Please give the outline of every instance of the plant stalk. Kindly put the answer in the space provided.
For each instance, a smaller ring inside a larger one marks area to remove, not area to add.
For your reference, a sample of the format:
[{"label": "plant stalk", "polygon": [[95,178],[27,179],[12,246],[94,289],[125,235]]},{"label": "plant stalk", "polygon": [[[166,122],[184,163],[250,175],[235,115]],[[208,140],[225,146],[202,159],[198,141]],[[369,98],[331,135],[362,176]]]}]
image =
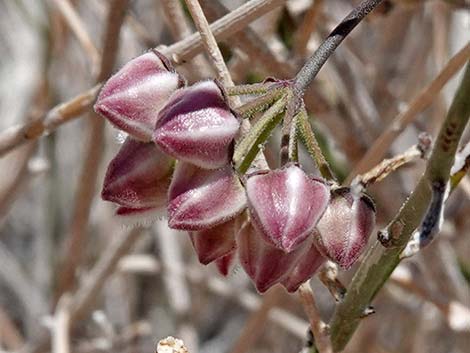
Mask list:
[{"label": "plant stalk", "polygon": [[445,121],[442,126],[437,140],[432,152],[425,172],[414,191],[388,226],[386,232],[394,247],[384,248],[378,241],[370,248],[350,284],[344,299],[337,307],[330,324],[334,352],[342,351],[358,326],[363,312],[389,277],[400,261],[400,255],[409,240],[415,229],[419,227],[427,211],[432,195],[431,185],[436,182],[447,183],[460,139],[470,117],[470,63],[469,61],[462,81],[455,95]]},{"label": "plant stalk", "polygon": [[307,88],[318,73],[327,60],[346,37],[371,11],[380,4],[384,0],[364,0],[346,16],[338,26],[333,30],[322,44],[318,48],[307,61],[306,63],[296,75],[294,83],[294,89],[295,93],[302,95]]}]

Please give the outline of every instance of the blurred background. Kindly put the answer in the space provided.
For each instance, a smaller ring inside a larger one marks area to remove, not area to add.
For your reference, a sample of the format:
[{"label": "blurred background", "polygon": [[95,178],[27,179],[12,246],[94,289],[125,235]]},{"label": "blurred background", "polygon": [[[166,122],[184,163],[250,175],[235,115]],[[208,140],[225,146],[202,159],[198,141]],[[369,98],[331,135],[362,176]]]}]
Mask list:
[{"label": "blurred background", "polygon": [[[122,141],[117,131],[91,112],[86,103],[81,114],[0,156],[0,351],[36,353],[47,352],[154,352],[157,340],[170,335],[183,339],[190,352],[300,352],[306,344],[308,322],[297,297],[275,288],[263,296],[258,295],[242,270],[237,265],[226,279],[213,268],[199,265],[186,234],[168,229],[164,221],[132,228],[123,225],[113,216],[114,206],[101,200],[99,195],[105,168]],[[173,45],[195,31],[187,10],[178,0],[0,0],[0,142],[13,127],[52,117],[51,109],[87,91],[130,59],[153,47],[174,48],[172,60],[189,82],[216,76],[201,49],[184,51]],[[321,71],[306,97],[306,104],[322,146],[340,180],[347,178],[375,140],[470,40],[470,2],[465,0],[387,0],[349,36]],[[373,304],[377,313],[364,319],[346,352],[465,353],[470,348],[470,180],[467,175],[447,203],[443,229],[438,239],[418,255],[400,264]],[[340,0],[256,0],[264,6],[255,21],[241,22],[219,43],[233,78],[236,84],[258,82],[269,76],[292,78],[308,56],[358,1]],[[453,96],[459,75],[455,75],[394,141],[387,156],[397,155],[416,143],[418,134],[424,130],[435,137]],[[370,189],[378,208],[378,228],[388,223],[412,190],[426,163],[418,160]],[[199,0],[210,23],[243,4],[240,0]],[[328,322],[336,303],[317,279],[311,281],[322,317]],[[276,167],[281,133],[275,132],[265,151],[271,166]],[[123,10],[126,15],[110,40],[104,40],[106,30]],[[306,153],[301,153],[302,164],[312,172],[316,172]],[[107,56],[112,41],[120,43],[114,59]],[[356,268],[339,275],[346,284]],[[470,140],[468,130],[463,141]]]}]

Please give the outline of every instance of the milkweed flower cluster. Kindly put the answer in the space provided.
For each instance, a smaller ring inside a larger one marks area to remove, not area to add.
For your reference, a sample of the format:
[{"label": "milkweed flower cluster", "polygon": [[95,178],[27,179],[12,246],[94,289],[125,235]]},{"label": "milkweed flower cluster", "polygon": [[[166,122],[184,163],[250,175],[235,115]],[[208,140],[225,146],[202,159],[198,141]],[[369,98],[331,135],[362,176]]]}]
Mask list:
[{"label": "milkweed flower cluster", "polygon": [[355,195],[347,188],[336,189],[323,179],[310,176],[296,163],[290,162],[275,170],[260,169],[248,174],[235,170],[232,159],[235,146],[240,136],[241,119],[228,104],[224,88],[214,80],[201,81],[189,86],[160,52],[150,51],[130,61],[103,86],[95,105],[95,110],[128,136],[108,167],[102,191],[102,198],[117,204],[116,215],[128,219],[150,219],[156,214],[167,214],[169,227],[187,231],[200,262],[204,264],[215,263],[222,274],[226,275],[237,258],[260,292],[264,292],[272,286],[279,283],[292,292],[313,275],[328,257],[344,268],[349,268],[362,252],[375,224],[375,210],[372,202],[366,194]]}]

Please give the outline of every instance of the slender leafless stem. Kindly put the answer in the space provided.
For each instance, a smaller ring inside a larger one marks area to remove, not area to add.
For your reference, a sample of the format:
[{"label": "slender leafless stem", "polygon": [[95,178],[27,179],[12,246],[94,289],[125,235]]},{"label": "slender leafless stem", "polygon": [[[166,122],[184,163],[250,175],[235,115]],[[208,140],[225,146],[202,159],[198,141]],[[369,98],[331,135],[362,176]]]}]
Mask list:
[{"label": "slender leafless stem", "polygon": [[2,329],[0,332],[0,344],[8,350],[12,351],[19,350],[23,346],[24,342],[24,338],[16,325],[3,307],[0,306],[0,326]]},{"label": "slender leafless stem", "polygon": [[65,22],[70,28],[77,38],[80,44],[89,58],[92,68],[92,72],[97,72],[99,67],[100,59],[100,55],[97,49],[93,43],[86,28],[81,19],[77,13],[75,9],[69,0],[53,0],[56,7],[64,18]]},{"label": "slender leafless stem", "polygon": [[60,298],[57,306],[52,329],[52,353],[71,353],[70,346],[70,296],[67,294]]},{"label": "slender leafless stem", "polygon": [[363,0],[360,4],[353,9],[329,35],[307,61],[305,65],[301,69],[296,76],[294,84],[295,89],[300,92],[304,92],[311,82],[316,76],[322,67],[331,55],[346,37],[372,10],[380,4],[384,0]]},{"label": "slender leafless stem", "polygon": [[394,119],[380,136],[376,140],[364,156],[356,165],[353,171],[348,178],[346,182],[350,182],[355,175],[366,171],[379,162],[385,155],[393,142],[407,126],[415,120],[418,114],[430,105],[441,90],[446,84],[464,65],[470,58],[470,43],[469,43],[450,59],[446,66],[442,69],[437,77],[428,85],[408,104],[408,108]]},{"label": "slender leafless stem", "polygon": [[450,300],[445,297],[438,297],[433,293],[416,283],[411,274],[405,269],[400,266],[397,268],[401,271],[394,271],[390,278],[390,284],[399,287],[423,300],[433,304],[445,318],[451,329],[462,332],[470,329],[470,307],[456,300]]},{"label": "slender leafless stem", "polygon": [[304,16],[302,22],[296,31],[295,36],[295,41],[294,50],[297,55],[301,57],[305,56],[307,52],[307,46],[313,32],[317,24],[317,20],[324,4],[324,0],[315,0],[313,4],[307,11]]},{"label": "slender leafless stem", "polygon": [[[166,0],[160,1],[164,11],[164,17],[175,40],[181,40],[192,34],[192,29],[187,18],[182,5],[181,1]],[[202,54],[199,54],[194,57],[190,64],[192,68],[202,76],[209,76],[211,71],[205,58]]]},{"label": "slender leafless stem", "polygon": [[270,311],[279,301],[283,290],[279,287],[273,287],[264,297],[262,303],[258,310],[252,313],[244,326],[240,335],[237,339],[230,353],[243,353],[253,351],[253,346],[263,329],[265,323]]},{"label": "slender leafless stem", "polygon": [[[89,109],[94,100],[101,85],[97,85],[87,91],[80,94],[66,102],[61,104],[46,114],[45,119],[39,119],[30,123],[16,125],[0,133],[0,157],[15,148],[29,141],[37,139],[45,134],[54,130],[63,124],[78,117]],[[264,14],[281,5],[286,0],[251,0],[225,16],[211,24],[210,28],[216,39],[221,40],[226,39],[233,35]],[[163,54],[171,57],[175,64],[179,64],[191,58],[195,55],[203,50],[202,40],[199,34],[196,33],[166,48],[162,49]]]},{"label": "slender leafless stem", "polygon": [[42,118],[37,118],[24,124],[20,124],[9,128],[0,133],[0,157],[1,157],[15,148],[28,142],[33,141],[46,134],[54,130],[63,124],[75,118],[89,110],[101,85],[97,85],[92,88],[80,94],[66,102],[59,104],[52,109]]},{"label": "slender leafless stem", "polygon": [[431,142],[430,138],[425,138],[426,142],[422,144],[413,145],[404,152],[389,159],[385,159],[376,166],[366,173],[359,175],[353,180],[352,184],[360,184],[365,187],[381,181],[389,175],[403,166],[411,162],[420,158],[424,158],[431,146]]},{"label": "slender leafless stem", "polygon": [[[129,252],[140,237],[143,231],[139,228],[136,228],[130,231],[125,231],[115,237],[116,240],[111,243],[101,256],[99,260],[93,267],[88,274],[84,276],[79,285],[77,290],[71,298],[70,309],[70,330],[72,331],[90,312],[98,299],[99,294],[109,278],[115,271],[118,263],[121,258]],[[51,342],[50,335],[46,332],[42,332],[33,342],[31,346],[26,348],[24,352],[33,353],[39,353],[47,351],[50,347]]]},{"label": "slender leafless stem", "polygon": [[[216,276],[206,276],[203,269],[193,266],[186,266],[180,270],[183,272],[175,274],[186,276],[189,282],[194,285],[200,286],[204,286],[215,295],[227,298],[237,303],[243,308],[249,311],[256,311],[261,307],[262,303],[261,297],[246,290],[239,291],[231,285],[227,281]],[[288,311],[279,307],[273,307],[268,314],[269,321],[277,325],[298,338],[303,339],[305,335],[305,331],[308,326],[307,322]],[[119,271],[130,274],[132,273],[153,274],[161,273],[163,266],[158,260],[151,256],[145,255],[136,255],[135,254],[124,257],[119,263]]]},{"label": "slender leafless stem", "polygon": [[299,287],[298,292],[300,298],[303,305],[305,311],[309,319],[311,329],[315,339],[315,344],[317,348],[319,353],[333,353],[332,349],[329,337],[328,337],[325,323],[322,320],[318,311],[315,299],[310,285],[307,281]]},{"label": "slender leafless stem", "polygon": [[[95,113],[92,113],[88,118],[88,129],[87,136],[84,138],[85,142],[84,159],[75,196],[75,201],[70,225],[66,242],[65,260],[63,264],[62,270],[59,275],[59,281],[57,297],[74,287],[75,279],[75,272],[80,262],[86,241],[88,219],[92,200],[95,193],[95,187],[102,155],[104,148],[104,120]],[[128,0],[113,0],[109,5],[109,9],[106,26],[103,48],[103,52],[97,81],[101,82],[111,75],[116,59],[118,51],[120,31],[125,18]]]}]

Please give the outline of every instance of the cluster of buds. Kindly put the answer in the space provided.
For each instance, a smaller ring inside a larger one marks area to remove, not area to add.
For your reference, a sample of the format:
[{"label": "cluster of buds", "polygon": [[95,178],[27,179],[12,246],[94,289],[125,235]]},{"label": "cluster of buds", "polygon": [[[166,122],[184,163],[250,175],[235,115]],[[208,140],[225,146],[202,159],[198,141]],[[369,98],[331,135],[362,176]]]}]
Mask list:
[{"label": "cluster of buds", "polygon": [[[237,258],[260,293],[279,283],[292,292],[313,276],[327,258],[347,269],[355,262],[363,250],[375,225],[375,209],[369,197],[361,193],[355,194],[348,188],[335,188],[328,181],[308,175],[295,161],[289,161],[277,170],[254,167],[247,173],[251,160],[240,164],[235,155],[256,156],[260,136],[273,125],[269,123],[275,115],[268,109],[257,125],[268,127],[263,131],[254,125],[250,136],[239,136],[242,117],[229,106],[224,88],[214,80],[201,81],[188,86],[163,55],[154,50],[131,60],[103,86],[95,105],[95,110],[127,134],[127,138],[108,167],[102,191],[102,198],[118,205],[116,214],[126,220],[148,220],[163,215],[167,216],[169,227],[187,231],[200,262],[206,264],[214,262],[221,273],[226,275]],[[288,85],[267,80],[263,106],[274,107],[288,96]],[[246,86],[240,91],[250,91]]]}]

